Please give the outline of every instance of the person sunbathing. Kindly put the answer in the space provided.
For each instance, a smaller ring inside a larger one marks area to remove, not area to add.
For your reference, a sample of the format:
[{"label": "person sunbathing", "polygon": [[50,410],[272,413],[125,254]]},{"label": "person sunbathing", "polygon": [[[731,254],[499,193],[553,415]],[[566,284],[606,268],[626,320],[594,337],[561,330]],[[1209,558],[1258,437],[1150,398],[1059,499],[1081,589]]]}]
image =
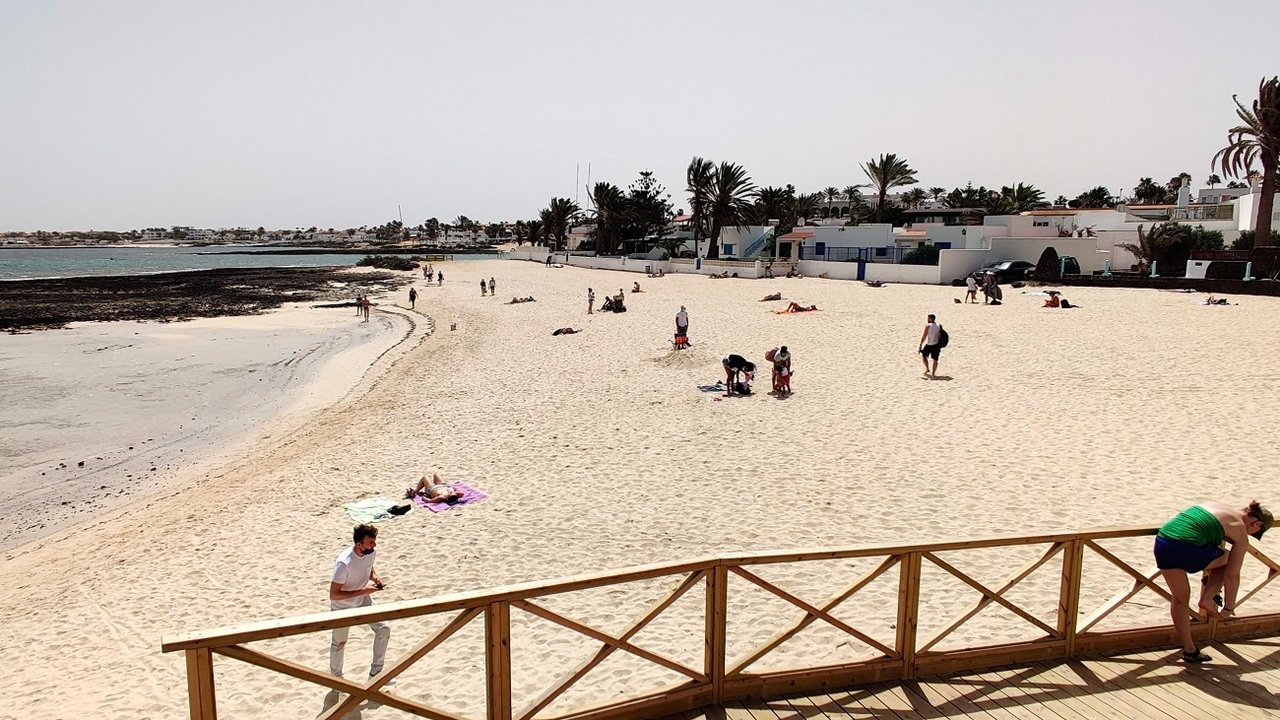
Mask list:
[{"label": "person sunbathing", "polygon": [[638,281],[633,283],[633,287],[631,291],[633,293],[638,293],[643,292]]},{"label": "person sunbathing", "polygon": [[529,296],[524,298],[513,297],[511,301],[506,304],[518,304],[537,301],[533,296]]},{"label": "person sunbathing", "polygon": [[760,302],[772,301],[776,301],[781,300],[782,296],[780,292],[778,292],[767,295],[760,299]]},{"label": "person sunbathing", "polygon": [[450,485],[445,483],[438,472],[433,472],[430,481],[425,474],[420,479],[416,486],[406,489],[405,499],[412,499],[417,496],[421,496],[426,502],[444,502],[452,504],[458,502],[463,494]]},{"label": "person sunbathing", "polygon": [[774,311],[779,314],[796,313],[815,311],[819,310],[816,305],[802,306],[792,300],[786,309],[778,311]]},{"label": "person sunbathing", "polygon": [[729,277],[728,273],[727,272],[716,274],[718,273],[713,273],[707,276],[712,279],[724,279]]},{"label": "person sunbathing", "polygon": [[1048,308],[1057,308],[1061,307],[1060,293],[1056,291],[1048,291],[1049,298],[1043,302],[1043,307]]},{"label": "person sunbathing", "polygon": [[553,331],[552,334],[554,336],[575,334],[581,332],[580,330],[577,330],[571,327],[567,327],[563,328],[560,328]]}]

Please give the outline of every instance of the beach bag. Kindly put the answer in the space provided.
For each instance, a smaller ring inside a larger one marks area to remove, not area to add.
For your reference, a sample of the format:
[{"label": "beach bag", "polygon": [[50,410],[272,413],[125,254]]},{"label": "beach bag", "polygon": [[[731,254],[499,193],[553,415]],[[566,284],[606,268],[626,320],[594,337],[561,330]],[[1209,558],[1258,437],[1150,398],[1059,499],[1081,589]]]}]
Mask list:
[{"label": "beach bag", "polygon": [[938,348],[946,348],[949,343],[949,335],[943,326],[939,326],[939,335]]}]

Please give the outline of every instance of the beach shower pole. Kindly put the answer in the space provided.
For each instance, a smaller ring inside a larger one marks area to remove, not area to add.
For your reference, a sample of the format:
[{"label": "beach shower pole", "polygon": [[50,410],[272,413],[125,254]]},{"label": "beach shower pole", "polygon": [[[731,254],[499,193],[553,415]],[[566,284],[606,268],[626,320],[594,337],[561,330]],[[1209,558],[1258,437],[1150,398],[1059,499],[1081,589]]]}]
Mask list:
[{"label": "beach shower pole", "polygon": [[1157,261],[1153,260],[1150,267],[1150,277],[1154,278],[1158,277],[1157,268]]},{"label": "beach shower pole", "polygon": [[1104,268],[1102,274],[1103,277],[1111,277],[1111,262],[1109,258],[1104,261]]},{"label": "beach shower pole", "polygon": [[1255,279],[1252,274],[1252,261],[1247,262],[1244,275],[1243,280],[1247,281],[1251,281]]}]

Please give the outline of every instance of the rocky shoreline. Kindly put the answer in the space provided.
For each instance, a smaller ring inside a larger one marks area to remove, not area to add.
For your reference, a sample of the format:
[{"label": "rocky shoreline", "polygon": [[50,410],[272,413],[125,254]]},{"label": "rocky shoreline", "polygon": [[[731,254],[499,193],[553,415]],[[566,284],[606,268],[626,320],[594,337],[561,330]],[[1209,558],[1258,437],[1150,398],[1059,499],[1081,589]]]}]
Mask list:
[{"label": "rocky shoreline", "polygon": [[141,275],[7,281],[0,283],[0,332],[61,328],[72,322],[101,321],[146,321],[169,322],[193,318],[257,314],[289,302],[349,300],[358,294],[381,293],[411,282],[408,277],[388,272],[354,273],[348,270],[331,268],[259,268],[251,269],[223,269]]}]

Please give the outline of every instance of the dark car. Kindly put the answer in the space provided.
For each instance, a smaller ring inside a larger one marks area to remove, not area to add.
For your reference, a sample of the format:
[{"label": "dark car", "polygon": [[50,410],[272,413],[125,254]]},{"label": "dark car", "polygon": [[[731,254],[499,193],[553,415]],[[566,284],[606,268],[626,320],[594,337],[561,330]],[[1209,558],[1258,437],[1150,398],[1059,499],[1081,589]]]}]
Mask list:
[{"label": "dark car", "polygon": [[988,263],[972,274],[978,278],[989,273],[994,273],[998,282],[1005,283],[1025,279],[1035,270],[1035,264],[1025,261],[999,261]]}]

